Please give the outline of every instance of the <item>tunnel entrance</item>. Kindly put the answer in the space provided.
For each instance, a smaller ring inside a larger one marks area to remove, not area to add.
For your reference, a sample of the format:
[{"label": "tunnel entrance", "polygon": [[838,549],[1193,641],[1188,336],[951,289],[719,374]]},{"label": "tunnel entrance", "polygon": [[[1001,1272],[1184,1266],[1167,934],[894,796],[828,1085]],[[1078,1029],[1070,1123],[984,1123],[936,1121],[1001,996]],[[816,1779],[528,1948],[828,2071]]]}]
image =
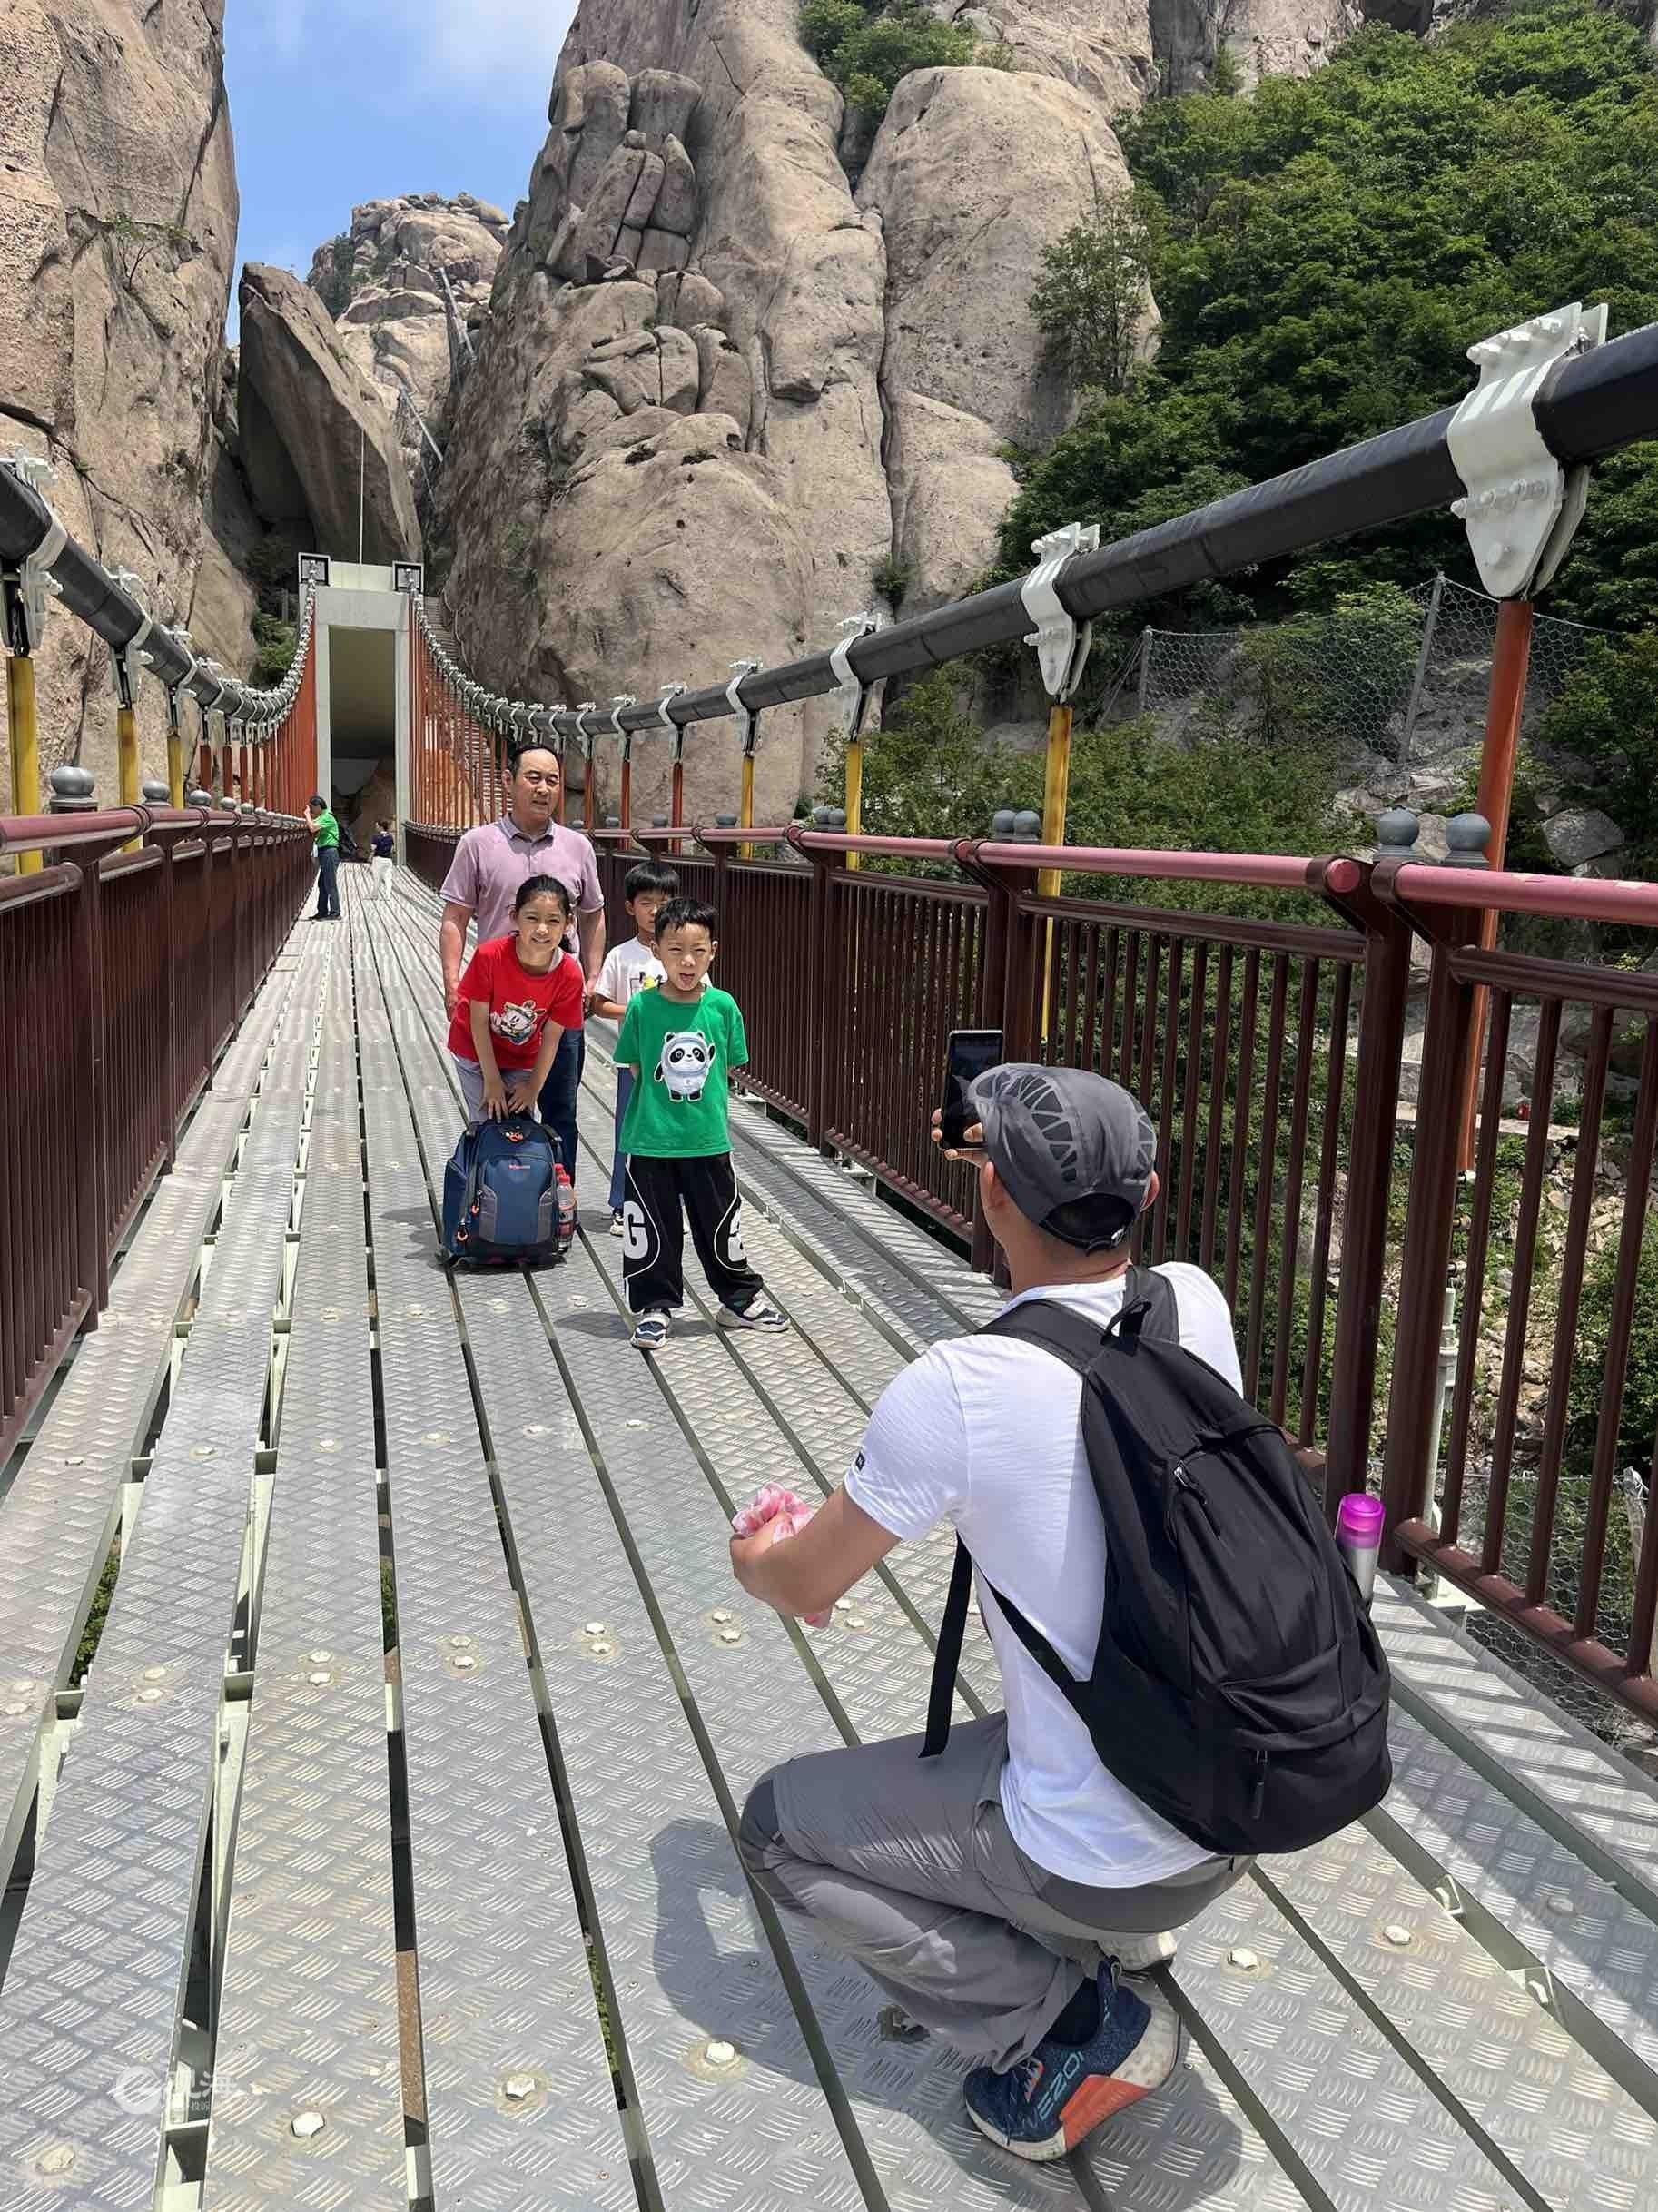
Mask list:
[{"label": "tunnel entrance", "polygon": [[382,820],[395,824],[398,817],[396,760],[397,716],[397,637],[391,631],[350,627],[335,623],[329,631],[331,719],[330,798],[335,814],[360,853],[367,854],[377,825]]},{"label": "tunnel entrance", "polygon": [[366,859],[378,823],[387,820],[399,838],[410,797],[410,628],[411,600],[408,589],[394,588],[393,569],[335,560],[315,593],[317,676],[317,787],[328,799],[352,846]]}]

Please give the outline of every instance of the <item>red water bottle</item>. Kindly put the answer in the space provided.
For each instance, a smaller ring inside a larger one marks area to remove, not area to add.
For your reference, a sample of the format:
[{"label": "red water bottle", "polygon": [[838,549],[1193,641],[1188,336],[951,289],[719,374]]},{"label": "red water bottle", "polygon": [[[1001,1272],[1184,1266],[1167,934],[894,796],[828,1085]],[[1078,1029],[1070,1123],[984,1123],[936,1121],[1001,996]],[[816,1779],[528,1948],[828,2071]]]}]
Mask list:
[{"label": "red water bottle", "polygon": [[560,1259],[567,1257],[574,1241],[577,1223],[577,1202],[573,1181],[561,1162],[556,1169],[556,1187],[558,1226],[558,1253]]}]

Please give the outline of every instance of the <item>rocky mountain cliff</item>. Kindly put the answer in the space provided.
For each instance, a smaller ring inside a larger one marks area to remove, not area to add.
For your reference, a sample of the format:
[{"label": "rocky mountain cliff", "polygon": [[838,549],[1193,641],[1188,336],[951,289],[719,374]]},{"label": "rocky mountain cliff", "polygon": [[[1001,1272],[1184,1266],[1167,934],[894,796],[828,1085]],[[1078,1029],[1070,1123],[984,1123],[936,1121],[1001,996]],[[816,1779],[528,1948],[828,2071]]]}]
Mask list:
[{"label": "rocky mountain cliff", "polygon": [[335,321],[345,352],[363,374],[382,386],[394,407],[400,387],[406,387],[426,423],[436,426],[449,386],[454,350],[464,341],[460,333],[481,321],[509,224],[504,212],[466,193],[451,198],[426,192],[375,201],[353,208],[349,230],[317,248],[308,280]]},{"label": "rocky mountain cliff", "polygon": [[[220,396],[222,335],[235,249],[238,200],[222,76],[222,0],[4,0],[0,25],[0,448],[49,454],[59,472],[51,498],[68,528],[108,563],[137,573],[139,596],[158,617],[188,620],[201,652],[240,665],[246,659],[251,596],[203,521],[215,460],[213,420]],[[78,757],[94,769],[102,795],[115,796],[113,714],[106,655],[78,624],[60,614],[50,620],[39,667],[44,749],[49,761]],[[146,773],[164,766],[164,726],[153,686],[146,686],[142,724]]]},{"label": "rocky mountain cliff", "polygon": [[[900,83],[871,144],[799,38],[794,0],[582,0],[555,76],[548,136],[507,240],[475,365],[451,419],[437,534],[471,622],[465,645],[493,684],[579,701],[677,676],[706,683],[742,656],[771,663],[834,640],[836,620],[900,594],[909,614],[959,593],[983,567],[1015,484],[1004,449],[1051,438],[1067,410],[1027,303],[1041,248],[1129,181],[1110,117],[1164,84],[1200,82],[1224,49],[1242,74],[1309,67],[1357,15],[1352,0],[981,0],[946,12],[996,48],[996,68],[919,69]],[[785,813],[812,783],[833,712],[817,701],[768,716],[758,804]],[[728,730],[699,738],[698,804],[726,804],[735,785]],[[651,782],[635,764],[641,808]]]}]

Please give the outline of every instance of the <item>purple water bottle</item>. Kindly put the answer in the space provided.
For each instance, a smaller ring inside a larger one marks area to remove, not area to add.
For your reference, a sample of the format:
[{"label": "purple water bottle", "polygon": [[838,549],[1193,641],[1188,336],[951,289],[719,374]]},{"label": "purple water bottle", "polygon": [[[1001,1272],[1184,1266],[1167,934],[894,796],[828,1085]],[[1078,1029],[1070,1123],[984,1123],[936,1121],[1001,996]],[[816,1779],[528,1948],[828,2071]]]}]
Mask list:
[{"label": "purple water bottle", "polygon": [[1362,1598],[1367,1605],[1372,1596],[1382,1535],[1384,1510],[1381,1501],[1360,1492],[1345,1496],[1339,1506],[1335,1538],[1357,1583]]}]

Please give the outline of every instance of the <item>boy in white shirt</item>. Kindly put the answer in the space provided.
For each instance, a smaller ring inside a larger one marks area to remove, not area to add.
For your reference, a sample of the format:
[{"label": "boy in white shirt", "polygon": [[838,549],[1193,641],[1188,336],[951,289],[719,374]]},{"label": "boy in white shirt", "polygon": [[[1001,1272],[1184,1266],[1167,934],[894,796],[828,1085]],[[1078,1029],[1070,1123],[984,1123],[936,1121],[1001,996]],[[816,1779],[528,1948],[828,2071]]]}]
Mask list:
[{"label": "boy in white shirt", "polygon": [[[589,1002],[589,1012],[620,1022],[628,1002],[639,990],[656,986],[665,973],[655,949],[655,924],[657,912],[680,891],[677,872],[654,860],[646,860],[632,867],[624,882],[625,907],[635,926],[636,935],[615,945],[606,956]],[[625,1192],[625,1160],[620,1143],[621,1130],[634,1080],[631,1070],[617,1068],[615,1115],[616,1148],[610,1188],[611,1235],[623,1235],[622,1209]]]}]

